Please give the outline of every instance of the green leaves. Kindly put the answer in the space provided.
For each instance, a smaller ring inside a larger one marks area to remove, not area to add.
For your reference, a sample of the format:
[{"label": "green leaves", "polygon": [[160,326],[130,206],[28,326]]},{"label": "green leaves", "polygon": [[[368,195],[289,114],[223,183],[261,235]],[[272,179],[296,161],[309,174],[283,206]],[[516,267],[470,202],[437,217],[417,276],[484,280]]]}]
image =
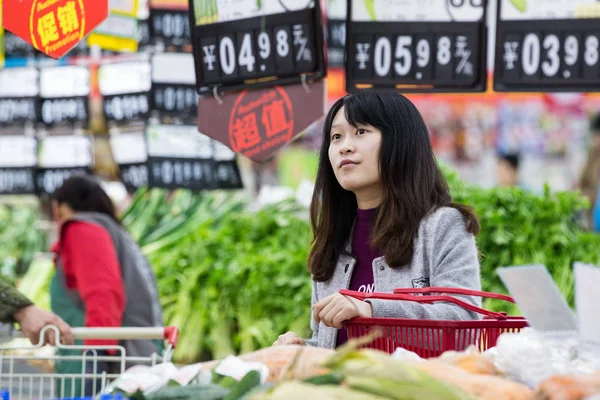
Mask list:
[{"label": "green leaves", "polygon": [[[451,171],[445,171],[450,186],[454,201],[470,205],[474,207],[480,220],[482,230],[477,239],[478,246],[483,256],[481,264],[483,285],[484,290],[506,292],[496,273],[496,267],[532,264],[542,264],[546,265],[569,302],[573,305],[573,293],[572,264],[576,261],[583,261],[600,265],[600,236],[583,231],[576,223],[576,215],[589,207],[589,203],[577,193],[572,192],[552,193],[548,187],[541,196],[516,188],[505,188],[485,189],[465,184]],[[498,311],[511,311],[505,303],[490,301],[485,306]]]},{"label": "green leaves", "polygon": [[10,206],[0,205],[0,278],[4,279],[14,284],[15,280],[23,275],[27,270],[34,257],[36,252],[45,252],[49,250],[46,235],[38,226],[41,216],[35,208],[31,205],[22,205]]},{"label": "green leaves", "polygon": [[[311,237],[308,221],[299,218],[300,209],[295,203],[287,201],[256,212],[247,210],[245,201],[230,193],[212,192],[183,198],[185,192],[177,192],[171,196],[153,194],[154,189],[136,204],[136,210],[128,212],[127,219],[144,243],[143,247],[156,273],[166,323],[180,326],[180,341],[175,356],[178,362],[191,362],[223,357],[231,353],[248,352],[271,345],[280,333],[292,329],[304,334],[309,328],[311,280],[305,265]],[[158,207],[154,206],[156,198],[160,198]],[[182,224],[182,215],[188,216]]]}]

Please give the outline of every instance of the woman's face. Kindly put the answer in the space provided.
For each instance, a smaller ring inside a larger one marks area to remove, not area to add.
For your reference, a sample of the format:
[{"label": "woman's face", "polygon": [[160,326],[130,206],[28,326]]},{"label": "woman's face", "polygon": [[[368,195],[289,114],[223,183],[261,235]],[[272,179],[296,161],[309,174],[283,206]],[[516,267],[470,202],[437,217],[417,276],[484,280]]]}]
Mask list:
[{"label": "woman's face", "polygon": [[333,121],[330,133],[329,159],[336,178],[343,189],[354,192],[358,196],[380,196],[382,189],[379,167],[379,158],[382,136],[381,131],[373,126],[367,125],[355,127],[348,122],[345,116],[344,106],[337,113]]},{"label": "woman's face", "polygon": [[60,204],[56,201],[52,201],[52,210],[55,221],[59,229],[64,223],[73,217],[74,213],[70,206],[65,203]]}]

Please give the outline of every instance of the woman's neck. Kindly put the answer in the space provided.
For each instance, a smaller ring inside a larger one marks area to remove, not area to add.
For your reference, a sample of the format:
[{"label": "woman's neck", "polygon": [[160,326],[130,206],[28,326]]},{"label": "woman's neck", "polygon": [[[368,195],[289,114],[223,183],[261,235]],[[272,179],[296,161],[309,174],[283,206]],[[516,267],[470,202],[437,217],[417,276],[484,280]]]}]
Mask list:
[{"label": "woman's neck", "polygon": [[368,193],[355,193],[358,207],[359,209],[364,210],[377,208],[381,204],[383,196],[381,192],[374,192],[372,191]]}]

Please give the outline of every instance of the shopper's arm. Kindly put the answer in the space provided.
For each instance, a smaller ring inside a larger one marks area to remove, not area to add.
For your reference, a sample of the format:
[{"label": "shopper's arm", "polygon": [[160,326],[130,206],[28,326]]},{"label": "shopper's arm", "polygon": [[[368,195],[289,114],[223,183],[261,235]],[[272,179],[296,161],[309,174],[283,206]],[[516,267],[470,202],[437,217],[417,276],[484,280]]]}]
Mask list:
[{"label": "shopper's arm", "polygon": [[33,304],[30,300],[4,281],[0,281],[0,321],[7,322],[13,322],[15,312],[22,308]]}]

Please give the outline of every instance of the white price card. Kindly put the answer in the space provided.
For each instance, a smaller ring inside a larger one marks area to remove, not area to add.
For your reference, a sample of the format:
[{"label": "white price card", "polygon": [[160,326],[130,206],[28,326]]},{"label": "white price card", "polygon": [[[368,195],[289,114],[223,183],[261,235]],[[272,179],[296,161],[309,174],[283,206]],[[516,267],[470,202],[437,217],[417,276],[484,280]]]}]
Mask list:
[{"label": "white price card", "polygon": [[580,336],[582,340],[600,344],[600,292],[598,288],[600,284],[600,268],[596,266],[582,263],[574,263],[575,279],[575,288],[576,304],[579,323]]},{"label": "white price card", "polygon": [[481,0],[466,0],[460,1],[438,0],[405,0],[401,1],[387,0],[350,0],[352,9],[352,21],[396,21],[445,22],[476,22],[482,20],[484,13],[484,9],[485,3]]},{"label": "white price card", "polygon": [[215,153],[214,157],[215,161],[231,161],[235,160],[236,156],[235,152],[233,152],[230,148],[223,144],[217,141],[213,141],[213,142],[215,149]]},{"label": "white price card", "polygon": [[103,96],[118,95],[122,94],[146,92],[150,91],[151,87],[151,72],[150,64],[144,60],[137,62],[127,62],[101,65],[98,73],[99,79],[99,87],[100,91]]},{"label": "white price card", "polygon": [[178,84],[191,85],[195,85],[196,81],[194,61],[192,53],[160,53],[153,56],[152,61],[152,81],[158,83]]},{"label": "white price card", "polygon": [[38,152],[38,165],[42,168],[58,168],[81,167],[87,167],[93,165],[93,142],[92,137],[68,135],[62,136],[50,136],[40,140]]},{"label": "white price card", "polygon": [[142,163],[147,161],[147,152],[145,138],[143,132],[133,132],[131,133],[123,133],[116,135],[112,135],[110,138],[110,147],[116,163],[120,165]]},{"label": "white price card", "polygon": [[208,159],[213,158],[213,149],[211,144],[212,140],[206,136],[199,133],[195,125],[152,125],[147,128],[148,151],[150,156],[157,157],[192,158]]},{"label": "white price card", "polygon": [[515,300],[519,308],[531,327],[541,332],[566,331],[577,331],[577,321],[574,313],[570,308],[545,266],[541,265],[533,265],[531,266],[523,266],[503,268],[498,268],[498,274],[511,295]]},{"label": "white price card", "polygon": [[21,68],[8,68],[0,69],[0,97],[34,97],[39,95],[39,73],[37,69],[33,67],[25,67]]},{"label": "white price card", "polygon": [[0,136],[0,167],[34,167],[37,162],[37,141],[35,138],[22,135],[11,135],[7,136]]},{"label": "white price card", "polygon": [[595,0],[499,0],[501,3],[501,18],[503,21],[516,20],[543,20],[566,19],[589,18],[598,18],[600,15],[600,4]]},{"label": "white price card", "polygon": [[57,67],[48,67],[40,69],[40,96],[44,98],[54,98],[67,97],[88,96],[91,89],[90,72],[88,68],[83,66],[59,66]]}]

